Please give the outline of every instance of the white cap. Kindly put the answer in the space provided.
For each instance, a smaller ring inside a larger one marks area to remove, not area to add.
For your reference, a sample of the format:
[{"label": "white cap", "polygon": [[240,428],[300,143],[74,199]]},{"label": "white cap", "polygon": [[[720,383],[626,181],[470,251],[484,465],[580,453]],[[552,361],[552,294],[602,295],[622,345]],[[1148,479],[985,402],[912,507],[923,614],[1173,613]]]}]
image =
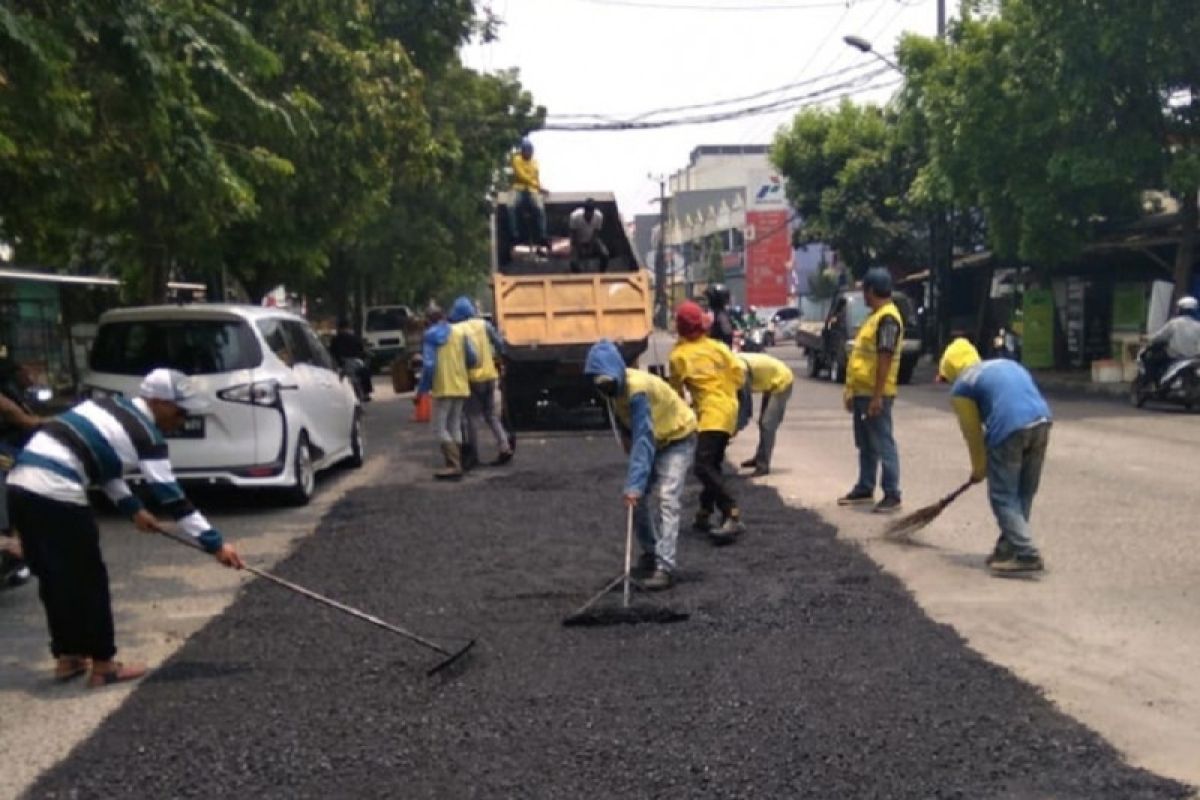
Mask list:
[{"label": "white cap", "polygon": [[154,399],[172,402],[190,413],[204,410],[208,405],[207,400],[200,396],[191,379],[180,371],[163,368],[158,368],[146,375],[139,388],[139,396],[145,399]]},{"label": "white cap", "polygon": [[1196,298],[1189,296],[1184,296],[1177,301],[1177,309],[1190,311],[1195,310],[1198,306],[1198,302]]}]

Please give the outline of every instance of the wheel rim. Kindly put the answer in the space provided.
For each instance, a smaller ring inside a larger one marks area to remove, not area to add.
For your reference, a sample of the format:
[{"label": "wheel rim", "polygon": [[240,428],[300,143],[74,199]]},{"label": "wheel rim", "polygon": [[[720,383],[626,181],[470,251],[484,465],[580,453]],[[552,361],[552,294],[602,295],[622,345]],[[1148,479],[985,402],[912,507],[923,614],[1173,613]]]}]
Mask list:
[{"label": "wheel rim", "polygon": [[312,495],[315,485],[315,474],[307,441],[301,440],[297,446],[296,465],[297,483],[306,497]]}]

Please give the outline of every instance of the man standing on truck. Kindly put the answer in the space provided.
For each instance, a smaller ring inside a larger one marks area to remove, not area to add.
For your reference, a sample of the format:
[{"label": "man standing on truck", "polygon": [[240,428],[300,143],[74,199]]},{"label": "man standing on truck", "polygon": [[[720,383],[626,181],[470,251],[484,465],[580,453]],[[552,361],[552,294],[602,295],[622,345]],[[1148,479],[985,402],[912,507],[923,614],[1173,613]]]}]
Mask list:
[{"label": "man standing on truck", "polygon": [[478,417],[496,438],[498,455],[492,466],[505,465],[514,458],[510,438],[496,412],[495,403],[496,386],[499,376],[496,361],[503,353],[504,346],[501,338],[493,325],[477,316],[473,303],[465,296],[461,296],[454,301],[449,317],[451,323],[464,330],[469,341],[477,354],[478,362],[468,373],[470,395],[465,408],[468,449],[477,452],[474,418]]},{"label": "man standing on truck", "polygon": [[511,241],[514,245],[521,242],[520,213],[526,210],[536,221],[537,245],[544,248],[550,246],[547,235],[545,214],[541,196],[549,193],[541,186],[539,166],[533,155],[534,149],[531,140],[527,137],[521,140],[519,152],[515,153],[511,160],[513,179],[512,187],[513,199],[508,208]]},{"label": "man standing on truck", "polygon": [[[717,340],[705,335],[703,312],[698,304],[687,300],[676,311],[676,327],[679,338],[669,357],[669,381],[682,398],[685,387],[698,417],[698,441],[694,472],[703,485],[699,510],[693,525],[695,530],[709,534],[714,543],[724,544],[732,541],[745,531],[737,503],[721,472],[727,446],[738,427],[738,395],[745,377],[745,368],[729,348]],[[714,529],[709,519],[715,508],[722,513],[722,524]]]},{"label": "man standing on truck", "polygon": [[859,477],[851,491],[838,499],[838,505],[860,505],[874,502],[874,492],[881,461],[883,497],[872,510],[876,513],[893,513],[901,507],[899,480],[899,458],[892,427],[892,407],[896,395],[904,332],[901,314],[892,300],[892,278],[885,268],[871,268],[862,281],[865,302],[873,310],[858,330],[847,365],[844,398],[845,409],[853,414],[855,443],[859,453]]},{"label": "man standing on truck", "polygon": [[439,441],[445,464],[443,468],[434,471],[434,478],[441,480],[459,480],[463,474],[462,447],[462,417],[465,403],[470,394],[469,370],[478,365],[477,354],[463,327],[449,324],[438,306],[431,303],[427,312],[428,328],[423,338],[422,373],[415,399],[431,393],[434,401],[434,431]]},{"label": "man standing on truck", "polygon": [[762,393],[762,402],[759,415],[760,439],[754,456],[740,464],[744,468],[753,468],[752,478],[768,475],[777,431],[782,422],[794,383],[794,375],[790,367],[780,360],[764,353],[740,353],[739,357],[746,366],[747,374],[742,390],[744,395],[750,395],[744,404],[748,416],[752,413],[753,393]]},{"label": "man standing on truck", "polygon": [[[686,474],[693,461],[696,445],[696,417],[680,396],[663,380],[647,372],[627,367],[617,347],[606,338],[591,347],[586,358],[584,371],[594,387],[606,400],[614,418],[621,427],[622,443],[630,457],[623,495],[626,506],[634,509],[635,528],[642,551],[638,567],[644,588],[651,591],[668,589],[673,585],[676,566],[676,549]],[[650,510],[651,496],[656,490],[658,494],[658,514]]]},{"label": "man standing on truck", "polygon": [[603,226],[604,214],[595,208],[595,200],[589,197],[585,201],[582,207],[575,209],[569,217],[569,225],[571,252],[571,268],[573,272],[582,271],[584,263],[589,260],[599,258],[600,262],[599,272],[606,272],[610,253],[600,236]]}]

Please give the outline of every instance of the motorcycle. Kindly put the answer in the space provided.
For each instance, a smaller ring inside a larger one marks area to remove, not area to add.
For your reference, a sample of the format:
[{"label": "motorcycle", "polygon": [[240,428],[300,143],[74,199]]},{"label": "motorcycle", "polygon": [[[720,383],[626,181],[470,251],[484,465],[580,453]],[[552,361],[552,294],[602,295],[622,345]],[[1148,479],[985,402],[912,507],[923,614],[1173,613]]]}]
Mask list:
[{"label": "motorcycle", "polygon": [[360,403],[370,402],[373,388],[370,371],[367,366],[366,362],[358,358],[344,358],[341,362],[342,373],[349,379],[357,397]]},{"label": "motorcycle", "polygon": [[765,351],[766,347],[766,337],[767,331],[765,326],[759,325],[751,328],[743,333],[742,338],[742,351],[760,353]]},{"label": "motorcycle", "polygon": [[1175,360],[1168,364],[1157,381],[1152,379],[1147,363],[1147,356],[1152,353],[1152,348],[1147,348],[1140,352],[1137,359],[1138,375],[1131,384],[1130,401],[1134,407],[1140,408],[1149,400],[1181,404],[1189,411],[1200,404],[1200,357]]}]

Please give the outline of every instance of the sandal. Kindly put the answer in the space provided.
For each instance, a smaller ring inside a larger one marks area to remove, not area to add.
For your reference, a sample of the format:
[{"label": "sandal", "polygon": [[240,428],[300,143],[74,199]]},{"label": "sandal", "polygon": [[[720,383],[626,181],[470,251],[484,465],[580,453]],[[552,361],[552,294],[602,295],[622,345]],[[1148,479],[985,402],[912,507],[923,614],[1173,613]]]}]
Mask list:
[{"label": "sandal", "polygon": [[54,674],[54,680],[59,683],[66,683],[88,672],[90,659],[84,656],[68,656],[60,659]]},{"label": "sandal", "polygon": [[113,669],[103,672],[97,672],[93,669],[88,679],[87,685],[90,689],[103,687],[122,682],[136,680],[144,676],[147,671],[147,667],[140,664],[133,664],[127,665],[120,662],[113,662]]}]

